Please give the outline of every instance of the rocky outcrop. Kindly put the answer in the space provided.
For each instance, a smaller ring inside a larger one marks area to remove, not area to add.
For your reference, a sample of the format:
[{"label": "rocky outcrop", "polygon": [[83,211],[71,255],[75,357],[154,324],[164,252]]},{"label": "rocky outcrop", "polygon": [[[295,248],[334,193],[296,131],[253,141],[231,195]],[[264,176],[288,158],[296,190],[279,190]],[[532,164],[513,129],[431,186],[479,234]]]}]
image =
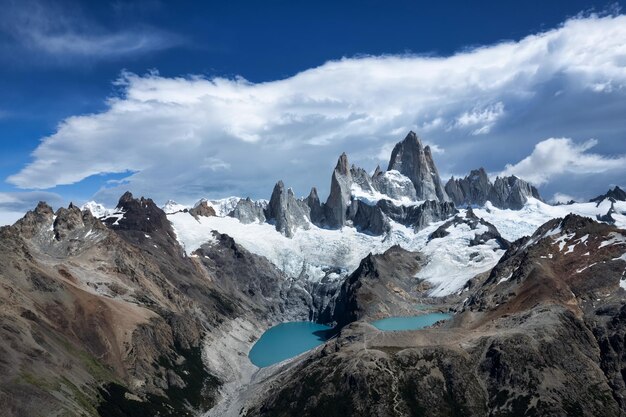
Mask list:
[{"label": "rocky outcrop", "polygon": [[372,184],[374,189],[383,194],[393,199],[397,200],[416,201],[417,199],[415,188],[411,180],[407,177],[394,170],[382,172],[378,166],[377,169],[372,177]]},{"label": "rocky outcrop", "polygon": [[309,209],[311,222],[317,225],[323,224],[325,220],[324,212],[324,208],[319,198],[318,193],[316,187],[313,187],[310,192],[310,193],[306,199],[306,203]]},{"label": "rocky outcrop", "polygon": [[40,201],[34,210],[28,211],[22,218],[18,220],[14,226],[26,239],[31,238],[41,230],[42,225],[47,224],[51,224],[53,220],[54,214],[52,207],[45,203]]},{"label": "rocky outcrop", "polygon": [[346,154],[342,153],[333,172],[331,180],[330,193],[324,207],[325,219],[327,225],[332,228],[340,228],[345,224],[347,216],[347,212],[350,202],[352,178],[348,163],[348,159]]},{"label": "rocky outcrop", "polygon": [[391,219],[401,224],[412,227],[417,231],[422,229],[432,222],[444,220],[454,215],[457,211],[452,202],[440,202],[432,200],[427,201],[420,205],[408,206],[396,206],[388,201],[384,200],[378,203],[383,212]]},{"label": "rocky outcrop", "polygon": [[616,186],[612,189],[611,189],[606,193],[602,195],[596,197],[589,200],[591,202],[595,202],[599,204],[601,202],[605,199],[612,199],[615,201],[626,201],[626,192],[619,187],[620,186]]},{"label": "rocky outcrop", "polygon": [[449,234],[448,229],[463,224],[470,228],[469,229],[478,231],[469,242],[469,246],[474,246],[486,243],[491,240],[495,240],[495,241],[501,249],[508,249],[510,245],[510,242],[503,238],[495,226],[476,215],[470,207],[463,216],[457,215],[452,219],[439,226],[434,232],[429,235],[429,241],[433,239],[443,238]]},{"label": "rocky outcrop", "polygon": [[541,200],[539,193],[536,188],[527,182],[515,176],[510,176],[508,177],[497,177],[494,183],[492,192],[489,198],[496,207],[505,208],[516,210],[521,209],[530,197]]},{"label": "rocky outcrop", "polygon": [[488,200],[496,207],[504,209],[521,209],[530,197],[541,200],[539,193],[535,187],[523,180],[515,176],[503,177],[498,177],[492,185],[485,171],[482,167],[476,170],[472,170],[469,175],[462,179],[456,179],[453,177],[447,182],[445,187],[446,191],[454,203],[458,206],[470,205],[471,206],[483,206]]},{"label": "rocky outcrop", "polygon": [[279,181],[275,186],[265,213],[267,220],[274,223],[276,230],[291,238],[298,228],[308,229],[310,226],[310,212],[308,206],[304,201],[296,199],[291,188],[286,189],[282,181]]},{"label": "rocky outcrop", "polygon": [[374,235],[380,235],[389,231],[391,227],[389,219],[408,227],[412,227],[415,231],[419,231],[433,222],[447,219],[457,213],[457,211],[452,202],[440,202],[431,200],[423,203],[421,205],[399,206],[388,200],[380,200],[374,204],[369,204],[360,200],[353,200],[350,212],[355,213],[352,217],[353,225],[363,232],[370,233]]},{"label": "rocky outcrop", "polygon": [[233,210],[227,215],[230,217],[234,217],[244,224],[257,223],[261,223],[266,221],[265,210],[265,206],[258,202],[253,201],[249,198],[239,200]]},{"label": "rocky outcrop", "polygon": [[429,146],[424,147],[415,133],[411,131],[405,138],[394,147],[388,167],[388,171],[395,170],[406,176],[413,182],[418,200],[435,200],[443,202],[449,200],[440,178],[436,167],[433,160],[431,151]]},{"label": "rocky outcrop", "polygon": [[161,231],[172,237],[175,236],[170,223],[165,212],[156,205],[152,199],[142,197],[136,200],[130,192],[125,192],[119,200],[116,210],[124,215],[120,217],[109,217],[104,220],[105,224],[113,229],[137,232],[150,233],[157,231]]},{"label": "rocky outcrop", "polygon": [[462,179],[451,178],[446,184],[445,189],[452,201],[458,206],[467,205],[483,205],[489,198],[492,192],[493,186],[489,179],[485,170],[482,167],[476,170],[472,170],[469,175]]},{"label": "rocky outcrop", "polygon": [[414,277],[425,260],[419,254],[407,251],[398,246],[393,246],[383,254],[377,255],[370,254],[362,260],[358,268],[346,278],[341,287],[334,303],[328,312],[319,319],[324,321],[335,323],[339,328],[355,321],[366,318],[371,320],[394,315],[402,315],[413,310],[418,298],[415,290],[418,282]]},{"label": "rocky outcrop", "polygon": [[598,221],[604,222],[610,224],[615,224],[615,218],[612,216],[617,213],[614,206],[614,202],[612,201],[611,200],[611,205],[609,209],[606,214],[602,215],[597,215],[596,217]]},{"label": "rocky outcrop", "polygon": [[216,216],[215,209],[205,200],[201,200],[196,206],[189,210],[189,213],[196,218],[201,217],[209,217]]},{"label": "rocky outcrop", "polygon": [[360,232],[367,233],[374,235],[381,235],[391,230],[391,227],[388,218],[379,204],[372,205],[360,200],[353,200],[352,202],[350,211],[353,213],[352,218],[352,223]]}]

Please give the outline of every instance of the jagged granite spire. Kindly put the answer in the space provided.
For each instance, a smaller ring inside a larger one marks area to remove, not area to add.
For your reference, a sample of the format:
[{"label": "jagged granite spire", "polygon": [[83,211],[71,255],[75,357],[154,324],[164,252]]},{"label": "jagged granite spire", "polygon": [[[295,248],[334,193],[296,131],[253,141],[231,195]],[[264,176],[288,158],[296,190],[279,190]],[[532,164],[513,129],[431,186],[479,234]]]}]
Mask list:
[{"label": "jagged granite spire", "polygon": [[443,186],[436,167],[433,160],[431,151],[429,146],[424,147],[420,140],[414,132],[410,131],[404,140],[395,145],[389,163],[388,170],[397,170],[411,180],[415,188],[417,199],[422,200],[450,201]]},{"label": "jagged granite spire", "polygon": [[339,158],[332,175],[331,182],[330,193],[325,205],[325,212],[326,222],[329,227],[336,228],[340,228],[345,224],[346,218],[346,211],[350,204],[352,177],[349,168],[347,155],[343,152]]},{"label": "jagged granite spire", "polygon": [[265,214],[267,219],[274,222],[276,230],[291,238],[297,228],[308,228],[310,223],[310,218],[309,209],[304,201],[296,199],[291,189],[285,189],[283,181],[278,181],[274,188]]},{"label": "jagged granite spire", "polygon": [[482,205],[488,200],[493,187],[483,167],[471,171],[469,175],[462,179],[451,178],[445,185],[445,189],[448,195],[457,206],[468,205]]},{"label": "jagged granite spire", "polygon": [[527,182],[515,176],[509,176],[507,177],[499,177],[494,181],[492,192],[489,197],[489,200],[497,207],[518,210],[522,208],[527,201],[529,197],[535,198],[541,200],[538,190],[533,186]]},{"label": "jagged granite spire", "polygon": [[239,200],[233,210],[227,214],[230,217],[234,217],[244,224],[248,224],[256,222],[258,223],[262,223],[266,221],[265,208],[261,203],[253,201],[248,196],[247,198]]},{"label": "jagged granite spire", "polygon": [[306,199],[306,203],[309,208],[310,212],[310,216],[311,222],[318,225],[324,222],[324,209],[322,204],[320,201],[316,187],[312,187],[311,191]]}]

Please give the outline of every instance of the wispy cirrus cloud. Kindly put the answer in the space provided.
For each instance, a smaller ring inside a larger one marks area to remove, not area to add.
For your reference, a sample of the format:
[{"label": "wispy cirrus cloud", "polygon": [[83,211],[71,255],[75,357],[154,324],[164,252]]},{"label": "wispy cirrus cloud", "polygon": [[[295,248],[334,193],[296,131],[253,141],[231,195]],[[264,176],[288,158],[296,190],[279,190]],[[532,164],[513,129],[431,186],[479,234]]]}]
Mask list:
[{"label": "wispy cirrus cloud", "polygon": [[[555,174],[548,165],[556,161],[540,158],[543,153],[560,147],[572,153],[565,164],[588,154],[589,143],[581,148],[576,142],[593,136],[602,139],[594,155],[603,155],[599,162],[611,161],[610,153],[626,153],[624,115],[626,111],[626,15],[598,16],[570,19],[560,27],[515,41],[484,46],[445,57],[402,56],[368,56],[328,62],[285,79],[255,84],[241,78],[163,77],[154,72],[142,76],[124,72],[116,84],[121,93],[109,99],[107,109],[101,113],[69,117],[33,151],[33,161],[7,180],[18,187],[42,189],[75,183],[95,174],[130,172],[123,187],[161,199],[176,198],[187,200],[201,195],[220,196],[235,194],[267,197],[275,180],[282,178],[295,187],[297,193],[305,194],[310,186],[317,185],[322,193],[327,190],[329,172],[337,156],[345,150],[352,160],[371,170],[378,163],[385,164],[384,145],[401,140],[410,128],[424,134],[426,141],[446,151],[435,156],[441,172],[465,172],[482,165],[490,172],[500,171],[510,161],[522,161],[506,169],[551,187]],[[101,196],[120,193],[121,187],[101,191]],[[549,137],[572,137],[571,143],[564,139],[537,143]],[[546,175],[537,176],[532,169],[547,170]],[[524,160],[537,144],[539,152]],[[565,186],[580,188],[571,178]],[[594,167],[593,156],[583,168]]]},{"label": "wispy cirrus cloud", "polygon": [[147,53],[171,48],[183,44],[185,40],[179,35],[147,26],[136,25],[128,28],[113,28],[105,26],[81,12],[78,7],[61,7],[52,3],[35,0],[7,1],[0,15],[0,30],[6,37],[1,46],[5,56],[12,59],[19,57],[23,59],[40,62],[42,56],[46,57],[46,63],[62,64],[69,62],[74,63],[75,59],[107,60]]}]

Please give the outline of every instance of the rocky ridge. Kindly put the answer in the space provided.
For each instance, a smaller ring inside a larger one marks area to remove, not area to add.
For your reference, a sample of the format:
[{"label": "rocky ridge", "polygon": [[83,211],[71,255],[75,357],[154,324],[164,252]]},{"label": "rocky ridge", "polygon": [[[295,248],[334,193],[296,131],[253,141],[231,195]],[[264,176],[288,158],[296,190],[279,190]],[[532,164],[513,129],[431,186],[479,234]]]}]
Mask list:
[{"label": "rocky ridge", "polygon": [[589,200],[591,202],[601,203],[604,199],[613,199],[613,201],[626,201],[626,192],[619,187],[620,186],[616,186],[612,189],[610,189],[607,193],[598,196]]},{"label": "rocky ridge", "polygon": [[515,176],[501,177],[497,177],[494,183],[490,181],[485,170],[482,167],[476,170],[472,170],[469,175],[462,179],[456,179],[453,177],[446,183],[445,190],[455,204],[460,207],[468,205],[483,206],[488,200],[496,207],[504,209],[520,210],[530,197],[541,200],[539,193],[536,188],[527,182]]},{"label": "rocky ridge", "polygon": [[220,387],[229,381],[209,359],[215,352],[205,346],[206,341],[221,337],[223,324],[235,320],[248,325],[250,338],[260,329],[284,319],[301,320],[310,318],[312,304],[307,292],[289,280],[266,259],[250,253],[227,236],[217,234],[191,256],[186,257],[165,214],[151,199],[135,198],[128,192],[122,196],[115,211],[102,221],[73,205],[54,211],[43,202],[12,226],[0,228],[0,301],[3,305],[0,330],[0,402],[7,417],[40,415],[41,410],[51,410],[51,415],[73,415],[128,416],[133,415],[192,416],[211,407],[219,396]]},{"label": "rocky ridge", "polygon": [[338,229],[347,225],[354,225],[364,232],[378,235],[386,233],[391,229],[390,220],[401,224],[419,229],[433,220],[443,220],[456,212],[445,192],[428,146],[424,147],[415,133],[411,131],[403,141],[399,142],[394,149],[389,164],[389,170],[384,172],[378,167],[371,176],[362,168],[349,164],[348,157],[344,152],[339,158],[331,176],[330,193],[325,202],[321,202],[315,187],[313,187],[308,197],[303,199],[296,198],[292,190],[288,188],[280,181],[275,185],[269,204],[262,214],[259,206],[249,199],[241,200],[229,215],[239,219],[244,223],[267,221],[275,225],[276,230],[291,238],[298,229],[306,229],[313,225],[325,228]]}]

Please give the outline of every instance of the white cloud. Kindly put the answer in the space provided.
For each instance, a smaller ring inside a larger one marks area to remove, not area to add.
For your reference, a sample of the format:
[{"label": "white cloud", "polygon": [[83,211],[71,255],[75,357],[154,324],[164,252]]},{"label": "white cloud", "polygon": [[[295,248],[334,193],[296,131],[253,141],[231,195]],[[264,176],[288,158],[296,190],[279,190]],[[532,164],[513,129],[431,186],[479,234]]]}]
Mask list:
[{"label": "white cloud", "polygon": [[476,108],[468,112],[465,112],[457,118],[456,126],[461,127],[473,127],[472,135],[486,134],[489,133],[496,122],[500,118],[504,115],[504,106],[502,102],[497,102],[497,103],[480,108]]},{"label": "white cloud", "polygon": [[536,185],[540,185],[550,181],[553,177],[565,174],[572,174],[577,175],[602,173],[613,170],[623,170],[626,166],[626,155],[609,157],[588,152],[592,148],[598,144],[598,140],[590,139],[581,143],[575,143],[571,138],[549,138],[538,143],[531,154],[514,165],[508,164],[502,174],[507,175],[516,175]]},{"label": "white cloud", "polygon": [[564,204],[569,202],[572,201],[576,201],[578,200],[574,197],[568,194],[560,193],[555,193],[552,198],[551,201],[553,203],[560,203]]},{"label": "white cloud", "polygon": [[[539,128],[528,130],[532,124],[561,129],[572,127],[572,110],[592,114],[598,107],[587,109],[588,94],[599,95],[597,85],[611,86],[602,90],[602,97],[613,97],[622,104],[626,74],[626,16],[574,18],[558,28],[523,39],[470,50],[447,57],[398,56],[362,57],[332,61],[282,80],[254,84],[243,79],[190,77],[168,78],[151,73],[141,76],[124,72],[116,84],[122,94],[108,99],[108,109],[100,113],[69,117],[33,151],[33,161],[7,180],[11,183],[26,189],[44,189],[63,184],[72,184],[95,174],[131,172],[124,187],[159,198],[187,198],[200,195],[269,194],[273,183],[281,177],[303,195],[311,185],[327,188],[329,171],[341,151],[347,151],[352,162],[374,165],[386,157],[380,153],[382,145],[399,141],[411,128],[424,135],[434,150],[447,149],[436,158],[443,171],[458,172],[450,157],[479,167],[496,154],[490,147],[511,133],[506,128],[514,121],[518,126],[514,136],[533,142],[539,139]],[[536,108],[552,108],[555,90],[564,91],[558,99],[575,109],[552,116],[531,113]],[[599,117],[586,124],[591,127],[608,125]],[[515,170],[536,176],[519,164]],[[516,121],[520,114],[533,120]],[[511,146],[502,145],[507,153]]]},{"label": "white cloud", "polygon": [[[56,6],[52,3],[33,0],[24,0],[19,2],[11,2],[3,6],[3,11],[0,15],[0,31],[13,40],[14,45],[52,57],[58,58],[57,63],[62,63],[69,58],[76,57],[100,59],[108,59],[166,49],[182,44],[183,39],[177,35],[146,26],[117,29],[106,28],[82,14],[75,7],[67,8]],[[15,55],[20,53],[20,49],[4,47],[7,59],[15,59]]]}]

